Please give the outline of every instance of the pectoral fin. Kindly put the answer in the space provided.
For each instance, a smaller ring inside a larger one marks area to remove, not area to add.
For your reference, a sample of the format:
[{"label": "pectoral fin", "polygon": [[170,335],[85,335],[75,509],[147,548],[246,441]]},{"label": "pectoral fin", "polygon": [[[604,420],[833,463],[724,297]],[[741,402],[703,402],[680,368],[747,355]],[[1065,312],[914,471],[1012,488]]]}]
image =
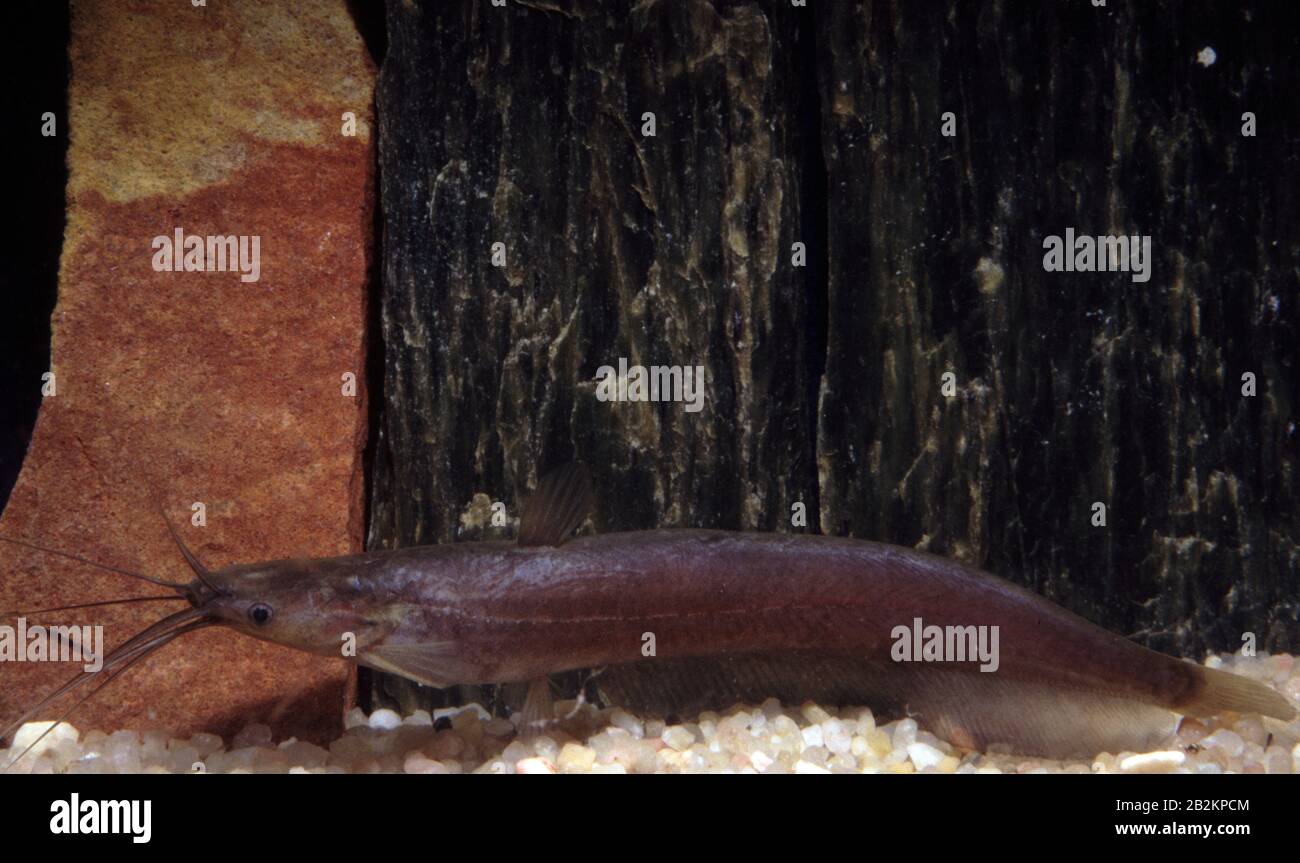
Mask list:
[{"label": "pectoral fin", "polygon": [[448,641],[421,643],[387,644],[372,648],[359,657],[360,664],[404,677],[424,685],[443,688],[459,684],[477,682],[468,663],[461,659],[457,643]]}]

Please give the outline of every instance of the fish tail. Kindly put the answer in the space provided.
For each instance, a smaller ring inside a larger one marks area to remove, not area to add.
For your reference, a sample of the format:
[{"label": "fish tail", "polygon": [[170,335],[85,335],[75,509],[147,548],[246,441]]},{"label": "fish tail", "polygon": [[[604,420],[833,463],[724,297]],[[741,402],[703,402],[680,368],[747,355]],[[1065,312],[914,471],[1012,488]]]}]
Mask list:
[{"label": "fish tail", "polygon": [[1185,696],[1170,705],[1171,709],[1191,716],[1211,716],[1230,711],[1245,714],[1257,714],[1287,721],[1295,719],[1296,709],[1284,696],[1260,682],[1229,672],[1188,663],[1191,673],[1192,685]]}]

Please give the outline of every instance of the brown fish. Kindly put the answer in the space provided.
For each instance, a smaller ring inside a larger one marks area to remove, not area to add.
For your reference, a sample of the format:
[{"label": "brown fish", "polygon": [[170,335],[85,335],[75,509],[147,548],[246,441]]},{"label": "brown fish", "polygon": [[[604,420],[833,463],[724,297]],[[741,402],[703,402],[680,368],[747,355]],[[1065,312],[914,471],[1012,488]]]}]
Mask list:
[{"label": "brown fish", "polygon": [[[326,656],[339,656],[431,686],[529,681],[531,703],[545,702],[547,674],[594,667],[601,697],[635,710],[681,715],[774,697],[788,703],[852,704],[912,717],[939,736],[971,749],[1001,742],[1022,753],[1061,757],[1151,748],[1175,731],[1178,715],[1210,715],[1230,711],[1290,719],[1296,711],[1284,697],[1260,683],[1158,653],[1098,627],[1020,587],[959,563],[903,547],[835,537],[678,529],[630,532],[568,539],[587,517],[592,494],[585,470],[569,466],[547,476],[522,512],[518,543],[484,542],[410,548],[326,559],[285,560],[208,570],[176,539],[197,577],[190,584],[165,583],[192,607],[166,618],[124,643],[105,659],[103,672],[116,673],[186,632],[219,623],[260,639]],[[98,675],[88,672],[66,684],[14,723],[8,732],[46,708],[50,701]]]}]

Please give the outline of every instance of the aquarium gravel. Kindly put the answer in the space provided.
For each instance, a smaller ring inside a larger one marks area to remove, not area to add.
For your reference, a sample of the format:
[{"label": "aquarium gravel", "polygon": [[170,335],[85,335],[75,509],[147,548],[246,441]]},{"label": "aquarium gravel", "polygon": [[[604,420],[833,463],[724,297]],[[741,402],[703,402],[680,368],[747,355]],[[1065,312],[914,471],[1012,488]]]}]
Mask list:
[{"label": "aquarium gravel", "polygon": [[[160,731],[79,732],[69,723],[58,727],[9,770],[16,773],[414,773],[659,773],[700,772],[783,773],[1300,773],[1300,718],[1289,723],[1228,714],[1210,719],[1185,719],[1164,751],[1103,753],[1086,760],[1055,761],[1000,753],[961,751],[921,729],[910,718],[879,724],[869,708],[828,709],[811,703],[792,708],[771,700],[760,705],[699,714],[693,721],[672,725],[621,710],[560,701],[555,710],[563,719],[530,736],[520,736],[510,719],[492,718],[479,704],[400,716],[390,709],[350,712],[345,733],[326,748],[291,738],[276,743],[268,726],[251,724],[229,741],[208,733],[177,740]],[[1213,656],[1205,663],[1262,681],[1300,703],[1300,663],[1290,654]],[[19,729],[12,750],[0,750],[0,764],[6,764],[52,723],[32,722]]]}]

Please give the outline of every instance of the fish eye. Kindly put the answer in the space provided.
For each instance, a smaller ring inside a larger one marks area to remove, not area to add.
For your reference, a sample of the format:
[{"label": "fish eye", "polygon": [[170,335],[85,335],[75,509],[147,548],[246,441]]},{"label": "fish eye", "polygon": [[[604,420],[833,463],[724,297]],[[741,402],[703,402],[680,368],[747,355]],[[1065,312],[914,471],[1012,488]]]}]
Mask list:
[{"label": "fish eye", "polygon": [[273,614],[273,609],[268,605],[264,603],[256,603],[249,607],[248,614],[249,619],[256,625],[261,626],[269,622]]}]

